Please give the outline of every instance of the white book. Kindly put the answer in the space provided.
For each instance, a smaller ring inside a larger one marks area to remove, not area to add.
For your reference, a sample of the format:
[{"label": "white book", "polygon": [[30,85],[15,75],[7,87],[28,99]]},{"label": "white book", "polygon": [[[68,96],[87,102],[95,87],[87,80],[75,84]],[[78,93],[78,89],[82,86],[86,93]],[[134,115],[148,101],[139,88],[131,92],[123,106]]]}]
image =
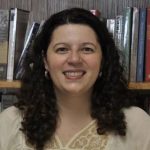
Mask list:
[{"label": "white book", "polygon": [[115,42],[117,46],[119,49],[120,50],[122,50],[122,43],[123,29],[123,16],[122,15],[118,15],[117,17],[116,15],[116,19],[115,32]]},{"label": "white book", "polygon": [[139,9],[135,7],[133,7],[132,23],[132,33],[131,37],[132,35],[131,39],[132,37],[131,41],[130,60],[130,78],[129,78],[131,82],[136,82],[136,78],[137,62],[137,56],[138,42],[138,38],[139,22]]},{"label": "white book", "polygon": [[108,30],[112,35],[114,39],[115,33],[115,19],[107,19],[107,23],[106,21]]}]

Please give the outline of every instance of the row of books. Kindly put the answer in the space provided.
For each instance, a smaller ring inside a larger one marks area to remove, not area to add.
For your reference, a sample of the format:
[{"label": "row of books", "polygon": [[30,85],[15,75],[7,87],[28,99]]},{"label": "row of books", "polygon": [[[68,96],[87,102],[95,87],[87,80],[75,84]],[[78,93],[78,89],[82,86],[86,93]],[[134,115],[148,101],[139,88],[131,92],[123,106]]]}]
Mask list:
[{"label": "row of books", "polygon": [[14,94],[1,94],[0,97],[0,112],[1,112],[5,109],[11,106],[16,102],[17,102],[17,96]]},{"label": "row of books", "polygon": [[111,32],[117,46],[119,48],[123,55],[121,57],[121,62],[125,64],[125,75],[129,82],[139,82],[150,81],[150,8],[144,8],[128,7],[124,10],[123,14],[119,15],[112,19],[106,19],[107,26],[109,31]]},{"label": "row of books", "polygon": [[21,79],[22,73],[23,75],[23,70],[22,65],[24,61],[24,59],[32,44],[33,40],[35,37],[38,31],[39,31],[40,23],[34,22],[31,25],[29,22],[29,15],[30,13],[31,12],[16,8],[12,8],[9,10],[0,9],[0,80],[8,80]]}]

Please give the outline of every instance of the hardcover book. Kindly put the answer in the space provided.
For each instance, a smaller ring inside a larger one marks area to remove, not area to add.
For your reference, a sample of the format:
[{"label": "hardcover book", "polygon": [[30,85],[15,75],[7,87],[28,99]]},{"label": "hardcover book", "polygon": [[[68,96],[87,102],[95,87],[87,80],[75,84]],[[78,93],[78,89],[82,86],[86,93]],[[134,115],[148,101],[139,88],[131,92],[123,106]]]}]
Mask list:
[{"label": "hardcover book", "polygon": [[7,80],[13,80],[14,78],[14,72],[23,48],[24,40],[27,26],[29,15],[29,11],[22,10],[17,8],[12,8],[10,11],[10,21],[9,38],[9,44],[8,59],[7,76]]},{"label": "hardcover book", "polygon": [[132,23],[132,35],[131,46],[130,61],[130,82],[136,82],[136,78],[137,62],[137,56],[138,40],[138,35],[139,31],[138,33],[139,27],[139,9],[135,7],[133,7]]},{"label": "hardcover book", "polygon": [[14,94],[2,94],[1,97],[1,111],[2,111],[7,108],[11,106],[16,102],[17,102],[17,96]]},{"label": "hardcover book", "polygon": [[35,21],[32,25],[26,40],[24,45],[23,50],[19,59],[16,70],[15,75],[15,79],[21,79],[24,73],[24,63],[26,59],[27,55],[29,57],[31,56],[29,56],[31,52],[31,47],[34,40],[38,32],[40,25],[40,24],[36,22]]},{"label": "hardcover book", "polygon": [[120,50],[122,50],[122,44],[121,46],[122,41],[121,43],[122,39],[123,33],[123,16],[122,15],[118,15],[117,17],[116,15],[115,22],[115,42],[117,46],[119,49]]},{"label": "hardcover book", "polygon": [[145,54],[146,52],[145,57],[145,81],[150,81],[150,8],[147,8],[147,20],[146,31],[147,29],[146,36],[146,49]]},{"label": "hardcover book", "polygon": [[132,15],[133,11],[132,7],[127,7],[124,12],[123,19],[123,38],[122,42],[123,56],[123,64],[125,71],[124,73],[127,80],[129,80],[130,66],[130,55],[131,45],[131,41],[132,25]]},{"label": "hardcover book", "polygon": [[107,19],[106,23],[108,31],[111,33],[113,38],[115,37],[115,19]]},{"label": "hardcover book", "polygon": [[7,66],[7,62],[8,46],[8,41],[9,25],[9,10],[2,10],[1,8],[0,13],[0,80],[6,80]]},{"label": "hardcover book", "polygon": [[145,61],[144,63],[145,59],[144,60],[145,56],[145,47],[146,31],[146,8],[140,8],[139,26],[139,36],[138,41],[137,56],[137,69],[136,73],[137,71],[136,75],[137,73],[136,80],[138,82],[143,82],[144,80],[144,71]]}]

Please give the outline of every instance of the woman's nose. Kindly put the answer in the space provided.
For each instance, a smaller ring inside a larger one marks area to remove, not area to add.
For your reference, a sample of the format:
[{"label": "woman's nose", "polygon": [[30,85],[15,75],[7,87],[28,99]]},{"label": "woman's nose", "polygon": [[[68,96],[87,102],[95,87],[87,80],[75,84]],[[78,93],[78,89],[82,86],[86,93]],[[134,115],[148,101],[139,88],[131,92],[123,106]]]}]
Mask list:
[{"label": "woman's nose", "polygon": [[70,53],[68,57],[68,63],[71,64],[80,64],[81,62],[81,55],[79,51],[75,51],[73,50],[71,51],[70,52]]}]

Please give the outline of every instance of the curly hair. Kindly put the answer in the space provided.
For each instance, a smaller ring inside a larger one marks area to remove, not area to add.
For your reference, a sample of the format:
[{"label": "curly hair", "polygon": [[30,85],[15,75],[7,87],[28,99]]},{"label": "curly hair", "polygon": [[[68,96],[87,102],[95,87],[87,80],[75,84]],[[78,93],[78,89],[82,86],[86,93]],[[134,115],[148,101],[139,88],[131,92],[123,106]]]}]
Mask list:
[{"label": "curly hair", "polygon": [[[93,91],[91,99],[91,117],[97,120],[97,130],[98,134],[104,134],[108,132],[113,132],[123,137],[126,133],[126,126],[125,117],[123,112],[123,108],[127,108],[131,105],[130,101],[131,96],[127,87],[128,85],[126,80],[124,76],[124,71],[122,65],[120,65],[120,60],[119,51],[115,45],[114,41],[111,34],[107,30],[105,23],[95,16],[89,11],[81,8],[70,8],[57,13],[51,16],[44,24],[41,31],[36,38],[32,50],[32,57],[26,57],[26,63],[24,64],[25,70],[22,81],[22,86],[20,90],[20,94],[18,95],[19,101],[15,106],[22,112],[23,116],[22,126],[21,130],[25,135],[28,143],[32,145],[38,150],[43,150],[47,142],[50,141],[55,133],[57,126],[57,122],[59,114],[59,111],[57,107],[56,99],[52,81],[49,77],[49,80],[45,78],[45,69],[43,59],[43,57],[46,57],[46,53],[49,45],[51,41],[52,35],[55,29],[59,26],[66,24],[81,24],[86,25],[92,28],[96,34],[99,42],[101,46],[103,55],[103,60],[101,68],[102,76],[98,77],[94,85]],[[31,63],[33,64],[31,68]]]}]

